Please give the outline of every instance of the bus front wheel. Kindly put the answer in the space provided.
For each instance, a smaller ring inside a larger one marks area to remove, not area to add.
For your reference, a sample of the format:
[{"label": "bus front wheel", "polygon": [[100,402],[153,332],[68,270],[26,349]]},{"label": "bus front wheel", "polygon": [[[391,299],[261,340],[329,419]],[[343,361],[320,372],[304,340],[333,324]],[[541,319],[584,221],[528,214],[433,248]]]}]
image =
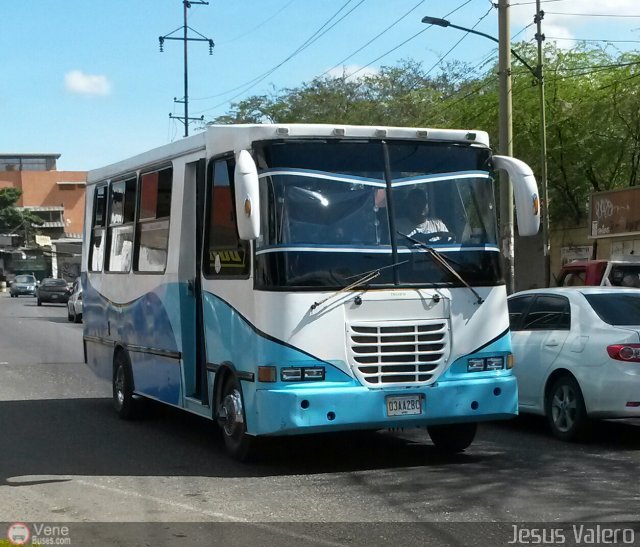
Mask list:
[{"label": "bus front wheel", "polygon": [[235,459],[241,461],[248,461],[254,458],[256,450],[257,439],[247,434],[242,395],[239,382],[233,374],[229,374],[225,380],[220,396],[217,411],[217,421],[221,429],[227,452]]},{"label": "bus front wheel", "polygon": [[444,452],[453,453],[462,452],[471,445],[476,435],[477,427],[477,423],[464,423],[462,424],[451,424],[432,426],[427,427],[430,436],[436,448]]},{"label": "bus front wheel", "polygon": [[124,351],[118,351],[114,358],[113,385],[113,401],[114,407],[119,417],[123,419],[132,419],[134,414],[133,379],[130,363],[127,356]]}]

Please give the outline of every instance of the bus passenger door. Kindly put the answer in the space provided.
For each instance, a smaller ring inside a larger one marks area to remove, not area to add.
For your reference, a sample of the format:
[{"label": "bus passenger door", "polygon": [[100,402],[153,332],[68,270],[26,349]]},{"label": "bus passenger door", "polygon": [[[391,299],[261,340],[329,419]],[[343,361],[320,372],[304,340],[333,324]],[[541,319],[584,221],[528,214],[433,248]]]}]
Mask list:
[{"label": "bus passenger door", "polygon": [[203,232],[206,196],[206,159],[201,159],[185,165],[185,187],[183,207],[183,234],[179,251],[180,258],[179,277],[186,286],[181,292],[183,300],[182,355],[183,364],[185,404],[195,410],[199,402],[204,406],[208,405],[208,396],[202,302],[202,270]]}]

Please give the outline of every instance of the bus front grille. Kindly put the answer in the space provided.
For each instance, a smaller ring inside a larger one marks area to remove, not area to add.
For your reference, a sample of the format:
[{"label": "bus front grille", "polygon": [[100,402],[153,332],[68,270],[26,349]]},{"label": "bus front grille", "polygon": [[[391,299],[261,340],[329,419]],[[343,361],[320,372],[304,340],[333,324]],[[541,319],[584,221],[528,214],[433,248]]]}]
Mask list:
[{"label": "bus front grille", "polygon": [[350,365],[355,375],[364,385],[382,387],[398,385],[432,384],[443,369],[449,350],[449,333],[447,321],[441,319],[416,322],[365,322],[347,325]]}]

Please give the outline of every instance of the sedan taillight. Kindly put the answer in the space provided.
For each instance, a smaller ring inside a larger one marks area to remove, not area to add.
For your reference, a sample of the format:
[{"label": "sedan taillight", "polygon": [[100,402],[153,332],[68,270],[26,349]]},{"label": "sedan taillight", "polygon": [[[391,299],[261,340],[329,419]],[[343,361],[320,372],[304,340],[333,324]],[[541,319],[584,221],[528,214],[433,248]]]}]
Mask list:
[{"label": "sedan taillight", "polygon": [[640,362],[640,344],[616,344],[607,346],[608,355],[612,358],[618,360],[632,362]]}]

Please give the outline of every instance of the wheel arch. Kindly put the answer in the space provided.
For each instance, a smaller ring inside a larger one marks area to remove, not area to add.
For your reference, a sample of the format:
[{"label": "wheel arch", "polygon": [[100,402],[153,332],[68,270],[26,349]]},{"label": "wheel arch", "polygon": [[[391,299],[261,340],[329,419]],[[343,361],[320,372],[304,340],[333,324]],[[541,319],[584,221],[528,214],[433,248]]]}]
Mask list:
[{"label": "wheel arch", "polygon": [[582,387],[576,376],[567,368],[557,368],[550,374],[545,383],[544,392],[543,409],[546,409],[548,399],[550,395],[551,388],[557,379],[561,377],[566,376],[571,377],[575,381],[582,392]]},{"label": "wheel arch", "polygon": [[[226,380],[230,376],[237,376],[236,372],[236,368],[233,363],[229,361],[225,361],[219,365],[215,373],[215,374],[212,392],[212,402],[211,406],[212,410],[212,417],[215,421],[217,417],[217,410],[222,390]],[[242,388],[240,382],[238,381],[242,396]]]}]

